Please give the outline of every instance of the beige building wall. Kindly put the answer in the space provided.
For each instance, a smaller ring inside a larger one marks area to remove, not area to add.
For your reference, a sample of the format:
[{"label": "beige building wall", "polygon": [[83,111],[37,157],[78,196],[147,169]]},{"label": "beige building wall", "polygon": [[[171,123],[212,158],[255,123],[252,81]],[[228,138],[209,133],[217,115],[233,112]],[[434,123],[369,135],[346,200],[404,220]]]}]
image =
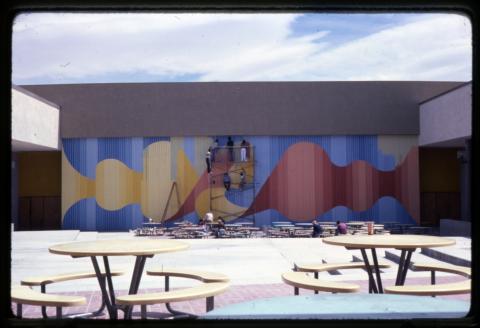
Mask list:
[{"label": "beige building wall", "polygon": [[58,107],[45,101],[43,101],[27,92],[14,88],[12,92],[12,143],[14,151],[35,150],[59,150],[59,111]]}]

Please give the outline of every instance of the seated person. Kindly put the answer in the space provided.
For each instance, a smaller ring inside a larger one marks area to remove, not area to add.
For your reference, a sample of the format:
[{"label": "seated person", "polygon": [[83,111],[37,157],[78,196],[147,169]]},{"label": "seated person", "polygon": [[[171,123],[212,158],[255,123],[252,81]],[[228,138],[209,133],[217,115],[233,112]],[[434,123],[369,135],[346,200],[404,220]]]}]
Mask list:
[{"label": "seated person", "polygon": [[225,229],[225,222],[224,220],[220,215],[217,220],[217,225],[220,229],[221,228]]},{"label": "seated person", "polygon": [[347,226],[344,222],[336,221],[337,228],[336,229],[335,235],[343,234],[347,234]]},{"label": "seated person", "polygon": [[313,230],[312,237],[319,237],[323,233],[323,229],[320,224],[318,224],[316,220],[313,220],[312,222]]},{"label": "seated person", "polygon": [[217,237],[220,238],[226,234],[226,231],[225,222],[221,216],[219,216],[217,222]]}]

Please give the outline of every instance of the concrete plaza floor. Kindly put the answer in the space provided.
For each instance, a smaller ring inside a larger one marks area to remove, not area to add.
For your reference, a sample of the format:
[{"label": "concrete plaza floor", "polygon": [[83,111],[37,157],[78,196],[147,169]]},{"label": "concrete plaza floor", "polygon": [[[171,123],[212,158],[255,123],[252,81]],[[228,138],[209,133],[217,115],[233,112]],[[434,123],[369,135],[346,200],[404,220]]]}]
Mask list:
[{"label": "concrete plaza floor", "polygon": [[[261,298],[292,295],[294,289],[281,282],[281,273],[291,270],[295,262],[343,262],[360,259],[360,252],[322,243],[321,238],[246,238],[244,239],[188,239],[180,240],[190,245],[187,250],[176,252],[159,254],[147,260],[145,270],[158,266],[185,268],[225,273],[231,280],[231,287],[227,292],[215,298],[215,307]],[[80,271],[94,271],[89,258],[73,258],[49,253],[48,247],[55,244],[86,240],[145,238],[149,237],[136,237],[130,233],[108,233],[86,232],[64,230],[62,231],[43,231],[13,232],[12,237],[12,261],[11,269],[12,285],[18,284],[25,277]],[[47,287],[47,292],[85,295],[88,299],[88,310],[94,310],[100,305],[100,292],[96,279],[82,280],[58,283]],[[112,269],[122,269],[126,271],[125,275],[112,278],[117,294],[125,294],[130,283],[135,257],[121,257],[110,257],[110,265]],[[470,239],[462,237],[449,237],[458,241],[454,246],[436,248],[435,254],[448,254],[441,259],[471,261]],[[361,285],[361,293],[368,293],[368,278],[365,270],[357,269],[330,273],[324,272],[319,275],[331,280],[355,282]],[[392,264],[390,268],[382,269],[382,280],[384,285],[393,285],[397,270],[395,250],[379,249],[378,254],[382,261]],[[141,281],[139,292],[154,291],[161,291],[163,287],[163,278],[144,275]],[[205,313],[205,300],[178,303],[177,309],[199,314]],[[406,283],[424,282],[429,284],[430,272],[409,272]],[[189,286],[196,284],[190,280],[174,277],[170,285],[174,288]],[[412,261],[440,261],[437,259],[426,255],[417,250],[412,257]],[[24,317],[40,317],[39,307],[28,307],[24,309]],[[439,273],[437,283],[464,279],[465,278]],[[470,301],[470,294],[444,297]],[[65,310],[66,313],[84,312],[86,308],[80,309],[72,309]],[[151,308],[165,313],[163,305],[155,305]],[[310,294],[313,292],[303,290],[300,294]]]}]

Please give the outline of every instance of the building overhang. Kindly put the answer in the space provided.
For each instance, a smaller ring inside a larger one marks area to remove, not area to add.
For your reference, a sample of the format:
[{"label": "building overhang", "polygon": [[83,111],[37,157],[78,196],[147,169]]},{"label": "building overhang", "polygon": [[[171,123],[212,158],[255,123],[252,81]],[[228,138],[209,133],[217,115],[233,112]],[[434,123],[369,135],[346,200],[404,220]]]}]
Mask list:
[{"label": "building overhang", "polygon": [[60,115],[58,106],[35,95],[19,87],[16,86],[12,88],[12,132],[11,139],[12,151],[39,151],[60,150],[59,126]]}]

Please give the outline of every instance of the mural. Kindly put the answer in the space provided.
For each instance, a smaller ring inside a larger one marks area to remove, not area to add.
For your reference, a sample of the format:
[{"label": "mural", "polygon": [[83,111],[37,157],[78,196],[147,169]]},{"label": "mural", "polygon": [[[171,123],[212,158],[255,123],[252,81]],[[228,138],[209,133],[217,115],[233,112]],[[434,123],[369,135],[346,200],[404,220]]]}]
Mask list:
[{"label": "mural", "polygon": [[[183,137],[63,139],[62,166],[62,213],[64,229],[108,231],[121,231],[138,227],[148,218],[168,224],[180,219],[197,220],[212,208],[215,216],[223,216],[226,220],[251,219],[259,226],[280,220],[307,221],[317,218],[323,221],[365,219],[381,222],[396,221],[411,223],[419,223],[419,185],[418,152],[416,137],[408,136],[250,136],[245,138],[252,146],[247,154],[247,161],[240,162],[239,147],[243,137],[237,135],[234,139],[235,147],[234,162],[229,161],[228,149],[221,148],[216,152],[211,174],[206,171],[205,152],[213,143],[214,137]],[[228,192],[223,185],[223,175],[227,171],[233,182]],[[228,138],[220,135],[219,146],[225,146]],[[246,179],[240,183],[240,171],[245,173]]]}]

